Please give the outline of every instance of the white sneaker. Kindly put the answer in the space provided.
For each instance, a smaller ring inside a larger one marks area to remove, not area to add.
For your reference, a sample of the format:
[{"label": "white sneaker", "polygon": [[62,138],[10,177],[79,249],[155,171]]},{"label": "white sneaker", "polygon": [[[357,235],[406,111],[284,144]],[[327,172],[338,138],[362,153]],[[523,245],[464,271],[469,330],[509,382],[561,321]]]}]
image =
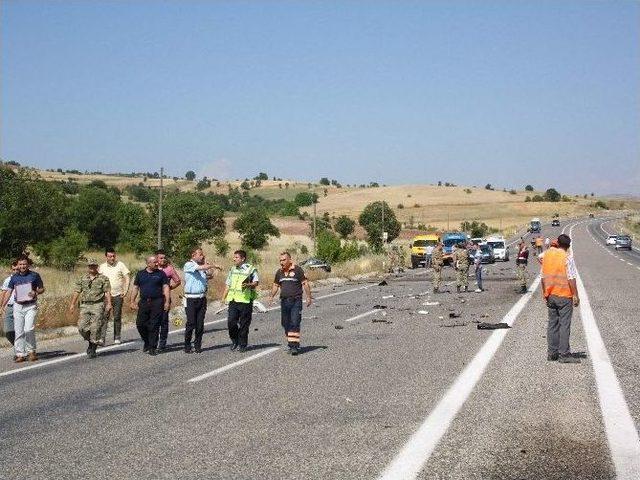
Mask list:
[{"label": "white sneaker", "polygon": [[120,339],[115,339],[114,342],[114,344],[120,344],[122,343]]},{"label": "white sneaker", "polygon": [[482,290],[478,288],[478,289],[475,290],[475,293],[480,293],[484,290]]}]

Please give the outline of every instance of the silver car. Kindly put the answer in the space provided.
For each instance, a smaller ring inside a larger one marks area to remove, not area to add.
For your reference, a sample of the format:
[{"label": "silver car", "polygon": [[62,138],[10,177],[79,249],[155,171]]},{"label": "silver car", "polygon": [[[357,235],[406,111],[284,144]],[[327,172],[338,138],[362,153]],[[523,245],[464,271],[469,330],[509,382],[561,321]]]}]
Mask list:
[{"label": "silver car", "polygon": [[615,249],[617,250],[624,249],[631,250],[632,248],[632,240],[630,236],[626,235],[620,235],[616,237]]}]

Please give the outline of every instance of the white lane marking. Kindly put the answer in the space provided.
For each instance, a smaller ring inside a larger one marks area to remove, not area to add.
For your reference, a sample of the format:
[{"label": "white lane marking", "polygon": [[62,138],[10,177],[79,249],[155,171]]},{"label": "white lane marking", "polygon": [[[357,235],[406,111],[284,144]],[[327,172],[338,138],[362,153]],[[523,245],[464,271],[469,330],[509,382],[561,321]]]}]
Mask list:
[{"label": "white lane marking", "polygon": [[344,322],[349,322],[357,320],[361,318],[363,318],[370,315],[375,314],[379,311],[381,311],[377,309],[376,309],[369,311],[355,316],[348,319],[344,320]]},{"label": "white lane marking", "polygon": [[[78,353],[51,360],[43,361],[39,361],[38,363],[6,371],[0,373],[0,377],[11,375],[46,366],[68,361],[86,356],[86,353]],[[316,300],[319,300],[360,290],[369,288],[373,285],[367,285],[354,288],[317,297]],[[112,345],[98,349],[98,353],[104,351],[108,351],[121,348],[134,343],[140,343],[139,339],[131,341]],[[221,323],[226,321],[226,318],[223,318],[203,323],[205,327],[215,324]],[[177,329],[171,330],[167,333],[171,335],[184,332],[186,328],[181,328]],[[268,311],[280,309],[280,306],[269,308]]]},{"label": "white lane marking", "polygon": [[[493,332],[478,352],[456,380],[426,419],[380,476],[381,480],[415,479],[448,429],[451,423],[473,390],[507,334],[508,329],[500,329]],[[501,321],[512,325],[540,284],[539,275],[531,285],[530,291],[517,301]]]},{"label": "white lane marking", "polygon": [[272,347],[260,352],[255,354],[233,363],[224,366],[214,370],[198,376],[191,378],[187,382],[191,383],[198,382],[203,380],[220,374],[237,367],[262,357],[270,354],[276,351],[280,350],[280,347]]},{"label": "white lane marking", "polygon": [[[30,365],[0,373],[0,377],[6,376],[50,365],[60,363],[87,356],[86,352],[82,352],[46,361],[35,363]],[[137,343],[137,341],[132,341],[97,349],[97,353],[113,350]]]},{"label": "white lane marking", "polygon": [[599,400],[610,450],[616,471],[616,478],[620,480],[637,480],[640,476],[640,439],[609,356],[595,319],[585,287],[578,272],[576,280],[579,294],[581,301],[580,314],[597,385]]}]

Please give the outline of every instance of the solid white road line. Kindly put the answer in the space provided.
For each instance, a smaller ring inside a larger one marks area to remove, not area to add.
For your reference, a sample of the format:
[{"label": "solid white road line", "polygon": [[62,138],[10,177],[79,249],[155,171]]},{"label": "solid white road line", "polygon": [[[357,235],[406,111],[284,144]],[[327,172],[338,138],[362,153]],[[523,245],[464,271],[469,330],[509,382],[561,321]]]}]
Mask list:
[{"label": "solid white road line", "polygon": [[232,369],[255,360],[259,358],[270,354],[276,351],[280,350],[280,347],[272,347],[265,350],[255,354],[233,363],[224,366],[196,377],[189,379],[188,382],[192,383],[201,381],[208,378],[218,375]]},{"label": "solid white road line", "polygon": [[[473,390],[507,334],[508,329],[500,329],[493,332],[478,352],[449,389],[434,409],[385,470],[378,478],[388,480],[412,479],[416,478],[459,411]],[[511,326],[539,286],[541,280],[538,275],[531,286],[530,291],[520,298],[504,317],[502,321]]]},{"label": "solid white road line", "polygon": [[[82,352],[46,361],[39,361],[30,365],[0,373],[0,377],[6,376],[50,365],[60,363],[87,356],[86,352]],[[118,349],[137,342],[136,340],[115,345],[111,345],[106,347],[100,348],[97,351],[98,353]]]},{"label": "solid white road line", "polygon": [[640,439],[609,356],[597,325],[585,287],[578,272],[576,280],[579,294],[581,299],[580,314],[597,385],[599,400],[610,450],[616,471],[616,479],[621,480],[637,480],[640,476]]},{"label": "solid white road line", "polygon": [[357,320],[361,318],[363,318],[370,315],[375,314],[380,311],[379,309],[376,309],[369,311],[355,316],[348,319],[344,320],[344,322],[349,322]]}]

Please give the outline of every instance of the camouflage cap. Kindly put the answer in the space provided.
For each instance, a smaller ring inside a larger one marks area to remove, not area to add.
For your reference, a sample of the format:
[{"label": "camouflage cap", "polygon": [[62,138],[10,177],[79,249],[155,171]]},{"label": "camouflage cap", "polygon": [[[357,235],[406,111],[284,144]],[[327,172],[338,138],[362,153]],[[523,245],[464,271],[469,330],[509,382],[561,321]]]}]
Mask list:
[{"label": "camouflage cap", "polygon": [[87,257],[86,265],[89,266],[95,266],[99,265],[98,261],[94,258],[89,257],[88,259]]}]

